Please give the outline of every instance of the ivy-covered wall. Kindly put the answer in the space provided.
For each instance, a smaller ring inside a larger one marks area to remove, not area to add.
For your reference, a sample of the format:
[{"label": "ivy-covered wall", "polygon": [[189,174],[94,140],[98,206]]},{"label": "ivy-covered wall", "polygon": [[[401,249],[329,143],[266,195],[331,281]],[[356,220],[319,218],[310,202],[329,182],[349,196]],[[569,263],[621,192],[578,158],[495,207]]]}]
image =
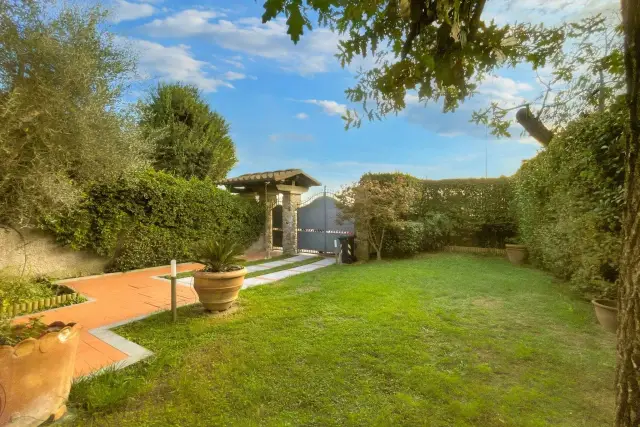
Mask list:
[{"label": "ivy-covered wall", "polygon": [[528,247],[533,262],[564,279],[570,280],[584,292],[598,294],[617,279],[621,232],[620,215],[623,199],[624,165],[624,135],[626,115],[623,110],[601,113],[581,118],[569,124],[563,132],[553,138],[548,147],[523,165],[514,177],[514,203],[517,213],[522,240]]},{"label": "ivy-covered wall", "polygon": [[260,204],[220,189],[209,179],[202,180],[177,178],[169,174],[155,171],[146,171],[134,180],[122,180],[114,184],[98,184],[89,189],[83,202],[79,208],[62,216],[45,218],[42,227],[53,232],[58,242],[79,249],[90,249],[111,259],[107,270],[120,271],[166,264],[173,258],[180,262],[192,260],[192,249],[195,242],[204,238],[229,238],[247,247],[258,238],[264,226],[264,210]]}]

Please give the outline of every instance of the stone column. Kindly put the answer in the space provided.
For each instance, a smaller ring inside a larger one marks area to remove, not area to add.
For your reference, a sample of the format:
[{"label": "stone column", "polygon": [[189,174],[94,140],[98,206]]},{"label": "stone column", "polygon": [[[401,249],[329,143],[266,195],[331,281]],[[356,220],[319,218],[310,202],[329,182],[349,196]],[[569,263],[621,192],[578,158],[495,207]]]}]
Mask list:
[{"label": "stone column", "polygon": [[297,253],[297,209],[300,204],[301,197],[300,194],[293,194],[290,192],[283,192],[283,254],[293,254]]},{"label": "stone column", "polygon": [[276,194],[267,194],[266,200],[264,195],[260,195],[261,201],[265,202],[265,219],[264,242],[264,250],[266,254],[266,258],[270,258],[273,250],[273,215],[272,217],[273,209],[276,204]]}]

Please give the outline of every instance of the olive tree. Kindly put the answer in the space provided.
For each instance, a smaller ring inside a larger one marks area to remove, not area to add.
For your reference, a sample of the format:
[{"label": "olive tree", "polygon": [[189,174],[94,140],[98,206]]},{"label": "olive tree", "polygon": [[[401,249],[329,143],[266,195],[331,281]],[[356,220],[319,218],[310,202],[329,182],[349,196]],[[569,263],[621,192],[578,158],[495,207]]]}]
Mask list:
[{"label": "olive tree", "polygon": [[82,195],[83,184],[91,182],[116,178],[145,166],[147,146],[137,130],[134,120],[120,108],[119,100],[129,74],[134,68],[134,63],[127,53],[118,48],[112,36],[102,29],[106,13],[98,7],[82,8],[63,5],[50,5],[32,0],[7,0],[0,3],[0,224],[17,227],[35,224],[41,216],[74,205]]}]

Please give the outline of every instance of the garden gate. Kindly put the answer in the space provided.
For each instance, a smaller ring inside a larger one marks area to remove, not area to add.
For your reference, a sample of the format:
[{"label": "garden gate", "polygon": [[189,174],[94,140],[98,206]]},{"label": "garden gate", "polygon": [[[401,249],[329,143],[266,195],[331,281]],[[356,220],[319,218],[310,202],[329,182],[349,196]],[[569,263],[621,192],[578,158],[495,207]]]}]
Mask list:
[{"label": "garden gate", "polygon": [[[353,222],[338,223],[339,210],[333,193],[325,190],[312,196],[298,206],[297,213],[297,248],[299,252],[326,253],[334,253],[334,240],[346,235],[353,235],[355,228]],[[273,209],[273,247],[282,247],[282,205],[276,205]]]}]

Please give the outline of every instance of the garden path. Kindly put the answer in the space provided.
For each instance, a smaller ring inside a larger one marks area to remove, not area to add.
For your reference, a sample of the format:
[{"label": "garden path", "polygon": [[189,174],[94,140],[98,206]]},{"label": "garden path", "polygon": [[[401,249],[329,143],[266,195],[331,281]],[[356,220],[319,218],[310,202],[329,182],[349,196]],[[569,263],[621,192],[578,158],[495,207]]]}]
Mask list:
[{"label": "garden path", "polygon": [[[82,328],[75,366],[74,378],[92,374],[108,366],[124,367],[152,355],[150,351],[112,332],[112,328],[144,318],[157,312],[170,309],[170,281],[157,277],[170,274],[170,266],[163,266],[147,269],[66,280],[62,282],[88,298],[87,302],[46,311],[34,315],[43,315],[42,321],[46,323],[57,321],[80,323]],[[243,289],[274,282],[291,276],[322,268],[335,262],[334,258],[325,258],[313,263],[251,278],[245,280]],[[192,287],[192,278],[178,279],[177,295],[178,307],[199,301]],[[300,255],[295,257],[247,267],[252,271],[260,271],[307,259],[309,255]],[[178,264],[178,273],[201,268],[200,264],[192,263]],[[16,318],[16,322],[24,321],[35,314]]]}]

